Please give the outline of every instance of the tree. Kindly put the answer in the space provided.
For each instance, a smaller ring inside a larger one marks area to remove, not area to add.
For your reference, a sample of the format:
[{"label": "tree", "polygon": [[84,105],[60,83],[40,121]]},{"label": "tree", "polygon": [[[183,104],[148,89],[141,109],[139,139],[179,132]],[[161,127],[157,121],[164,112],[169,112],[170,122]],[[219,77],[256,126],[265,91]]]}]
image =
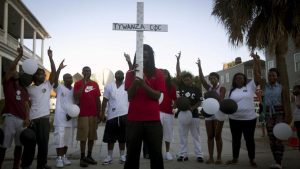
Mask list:
[{"label": "tree", "polygon": [[245,44],[247,45],[250,51],[254,51],[255,49],[264,50],[271,54],[275,54],[276,60],[276,66],[280,73],[280,78],[279,80],[285,90],[283,94],[283,103],[286,114],[286,121],[291,122],[291,112],[289,96],[289,85],[287,67],[285,59],[288,49],[288,43],[289,39],[293,41],[296,48],[300,47],[300,0],[215,0],[212,15],[216,16],[224,26],[227,31],[229,38],[229,42],[235,46],[239,46]]}]

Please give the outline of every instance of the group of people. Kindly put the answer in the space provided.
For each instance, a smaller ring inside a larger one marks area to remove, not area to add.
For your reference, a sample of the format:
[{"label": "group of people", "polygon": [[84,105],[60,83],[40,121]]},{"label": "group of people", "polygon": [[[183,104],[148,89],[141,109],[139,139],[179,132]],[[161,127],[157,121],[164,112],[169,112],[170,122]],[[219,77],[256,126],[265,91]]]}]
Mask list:
[{"label": "group of people", "polygon": [[[53,88],[56,92],[57,100],[54,121],[54,142],[57,152],[56,167],[60,168],[71,164],[66,155],[72,140],[73,125],[77,122],[77,134],[76,138],[80,143],[80,167],[87,167],[98,163],[92,156],[94,141],[98,139],[97,133],[98,123],[106,119],[103,142],[107,143],[107,156],[103,159],[102,164],[107,165],[112,163],[114,145],[118,140],[120,153],[119,161],[123,164],[125,169],[138,169],[142,144],[147,146],[151,169],[164,169],[163,158],[169,161],[173,159],[170,146],[173,139],[173,128],[174,112],[178,119],[179,149],[177,161],[182,162],[188,160],[188,135],[191,131],[196,159],[200,163],[204,162],[204,156],[201,145],[200,122],[198,107],[202,104],[202,90],[193,83],[193,75],[187,71],[181,71],[180,65],[181,51],[176,56],[176,69],[177,73],[176,84],[172,83],[169,71],[165,69],[159,69],[155,67],[154,51],[151,46],[144,44],[143,63],[143,78],[136,76],[138,68],[135,57],[132,64],[128,54],[124,54],[130,69],[125,74],[120,70],[115,73],[115,82],[105,85],[102,103],[100,99],[101,93],[97,82],[91,80],[91,68],[85,65],[82,70],[83,79],[76,82],[72,88],[73,78],[69,73],[63,74],[63,83],[59,85],[58,81],[61,70],[66,66],[63,59],[57,70],[53,60],[52,51],[49,47],[48,53],[51,69],[49,80],[45,80],[45,71],[40,67],[32,77],[32,84],[25,86],[21,78],[23,74],[17,73],[16,68],[23,55],[22,45],[18,49],[18,56],[11,64],[3,79],[3,86],[5,98],[5,106],[3,112],[5,118],[3,127],[4,135],[4,140],[0,148],[0,169],[5,157],[5,150],[11,146],[13,138],[15,140],[14,161],[13,169],[21,168],[27,169],[31,167],[35,152],[36,144],[38,146],[37,169],[50,169],[47,163],[49,135],[50,93]],[[257,85],[263,86],[265,113],[267,132],[270,139],[270,145],[275,162],[270,168],[275,169],[280,169],[284,150],[283,143],[274,136],[273,128],[277,123],[285,121],[284,106],[281,97],[284,90],[278,82],[279,73],[274,67],[268,71],[268,83],[262,84],[259,55],[252,53],[254,75],[254,79],[249,81],[243,73],[238,73],[233,76],[232,87],[226,96],[226,89],[220,83],[218,74],[214,72],[210,73],[208,78],[209,82],[205,80],[199,58],[196,63],[198,67],[201,84],[208,91],[214,91],[217,95],[217,100],[221,101],[227,97],[235,101],[238,106],[237,112],[228,116],[232,138],[232,159],[224,163],[229,165],[238,163],[242,134],[245,139],[250,165],[256,168],[255,155],[255,145],[254,134],[256,126],[257,118],[254,106],[254,97]],[[207,137],[208,155],[207,164],[223,164],[222,157],[222,130],[224,122],[212,115],[205,117],[205,122]],[[34,131],[37,143],[24,146],[23,154],[20,135],[24,128],[29,128]],[[299,105],[300,88],[296,85],[293,92],[296,105],[295,116],[295,125],[298,129],[298,137],[300,137],[299,130],[300,112]],[[70,107],[78,104],[80,111],[78,118],[73,118],[69,115]],[[182,97],[188,99],[188,109],[180,109],[177,99]],[[214,154],[214,142],[216,142],[217,156],[215,161]],[[162,155],[163,140],[165,144],[166,155]]]}]

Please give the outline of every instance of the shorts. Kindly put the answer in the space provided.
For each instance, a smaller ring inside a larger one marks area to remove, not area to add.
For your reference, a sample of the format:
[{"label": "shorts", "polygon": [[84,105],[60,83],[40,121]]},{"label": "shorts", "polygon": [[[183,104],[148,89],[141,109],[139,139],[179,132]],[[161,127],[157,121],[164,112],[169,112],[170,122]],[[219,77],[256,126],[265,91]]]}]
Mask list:
[{"label": "shorts", "polygon": [[104,131],[103,142],[108,143],[114,143],[117,141],[120,143],[125,143],[126,138],[125,131],[126,131],[127,115],[123,115],[123,116],[116,117],[107,121],[106,122],[105,130]]},{"label": "shorts", "polygon": [[20,141],[20,135],[23,129],[24,129],[23,124],[24,121],[21,119],[13,115],[10,114],[5,117],[3,125],[4,138],[3,143],[1,146],[3,148],[10,148],[13,140],[14,140],[15,144],[15,146],[22,146],[22,145]]},{"label": "shorts", "polygon": [[72,135],[73,137],[72,130],[73,132],[72,127],[58,127],[56,126],[54,130],[53,137],[54,141],[53,139],[53,144],[55,148],[62,148],[66,146],[69,146],[69,148],[72,144],[73,139]]},{"label": "shorts", "polygon": [[167,142],[172,142],[173,138],[173,121],[174,117],[173,114],[169,114],[162,112],[160,112],[160,118],[163,129],[163,140]]},{"label": "shorts", "polygon": [[75,138],[79,141],[96,140],[97,140],[97,128],[98,126],[97,121],[97,117],[95,116],[88,116],[86,117],[78,117],[77,135],[77,138]]}]

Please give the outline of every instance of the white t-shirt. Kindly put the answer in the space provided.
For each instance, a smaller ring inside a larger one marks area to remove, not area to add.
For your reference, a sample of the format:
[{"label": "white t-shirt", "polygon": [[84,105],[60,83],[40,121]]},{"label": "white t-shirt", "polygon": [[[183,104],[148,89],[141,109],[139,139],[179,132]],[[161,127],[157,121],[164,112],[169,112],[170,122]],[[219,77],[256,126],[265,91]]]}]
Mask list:
[{"label": "white t-shirt", "polygon": [[58,85],[58,86],[56,89],[57,96],[56,101],[56,106],[54,118],[54,126],[63,127],[72,127],[73,125],[72,119],[68,121],[67,121],[66,117],[67,111],[66,113],[66,108],[69,104],[70,105],[74,104],[73,95],[73,88],[71,89],[68,88],[63,85]]},{"label": "white t-shirt", "polygon": [[49,115],[50,113],[50,94],[53,87],[50,83],[49,81],[45,81],[45,82],[39,85],[40,86],[32,85],[28,87],[27,86],[27,90],[30,98],[31,104],[31,106],[29,116],[30,120],[31,120],[45,116]]},{"label": "white t-shirt", "polygon": [[237,88],[231,92],[230,99],[234,100],[237,103],[238,107],[237,111],[229,116],[230,119],[239,120],[251,120],[257,118],[254,105],[254,97],[256,89],[256,86],[254,80],[251,80],[247,85],[242,87],[241,89]]},{"label": "white t-shirt", "polygon": [[129,108],[128,97],[126,90],[125,92],[124,84],[122,84],[118,89],[115,82],[108,84],[104,89],[103,98],[104,96],[107,100],[108,98],[107,115],[107,119],[109,120],[116,117],[128,114],[128,106]]},{"label": "white t-shirt", "polygon": [[299,106],[300,106],[300,95],[296,96],[295,97],[295,106],[296,104],[295,109],[293,115],[294,121],[300,121],[300,108],[296,107]]}]

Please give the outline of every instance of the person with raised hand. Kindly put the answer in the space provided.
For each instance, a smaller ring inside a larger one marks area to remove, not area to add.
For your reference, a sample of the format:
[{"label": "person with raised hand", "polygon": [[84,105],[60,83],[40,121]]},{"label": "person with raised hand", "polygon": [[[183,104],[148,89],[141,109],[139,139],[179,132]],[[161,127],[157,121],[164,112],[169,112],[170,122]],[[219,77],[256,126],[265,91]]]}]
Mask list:
[{"label": "person with raised hand", "polygon": [[[48,52],[48,56],[50,61],[51,71],[49,78],[49,80],[46,80],[45,70],[41,68],[36,69],[38,70],[33,75],[33,85],[27,87],[30,99],[31,104],[30,113],[30,119],[31,121],[30,128],[34,130],[36,137],[38,150],[37,157],[37,169],[51,169],[51,167],[47,165],[48,149],[50,126],[49,120],[50,114],[50,95],[53,88],[54,83],[56,74],[56,68],[53,59],[53,53],[49,46]],[[23,160],[21,165],[30,166],[33,160],[35,152],[35,147],[26,152],[26,164]],[[25,149],[24,152],[25,155]]]},{"label": "person with raised hand", "polygon": [[[194,151],[197,161],[201,163],[203,162],[203,154],[201,145],[200,124],[200,120],[198,110],[199,105],[200,107],[202,94],[198,86],[193,85],[193,75],[188,72],[181,72],[180,64],[181,52],[179,52],[178,55],[175,55],[177,60],[176,66],[178,86],[177,91],[177,100],[176,105],[178,108],[178,131],[180,136],[180,140],[179,155],[177,161],[188,161],[188,134],[190,131],[193,139],[194,147]],[[178,105],[179,98],[183,98],[188,99],[189,104],[187,110],[181,110],[180,105]],[[191,120],[185,120],[189,118]]]},{"label": "person with raised hand", "polygon": [[[222,132],[224,121],[219,121],[221,120],[216,119],[215,115],[211,115],[213,116],[207,117],[205,119],[205,123],[207,135],[207,141],[208,147],[209,159],[205,162],[208,164],[214,163],[217,164],[222,164],[222,160],[221,158],[223,145],[222,136]],[[226,91],[226,88],[219,83],[219,74],[215,73],[216,72],[211,72],[208,77],[210,84],[208,84],[204,77],[201,65],[201,62],[199,58],[198,59],[196,63],[198,67],[199,73],[199,77],[202,85],[206,90],[207,91],[215,91],[218,95],[218,101],[222,101],[224,99]],[[213,157],[214,149],[214,139],[216,143],[217,153],[217,159],[215,162]]]},{"label": "person with raised hand", "polygon": [[26,88],[26,86],[22,86],[22,81],[21,83],[20,75],[16,69],[19,62],[23,56],[23,48],[21,44],[17,50],[18,55],[10,65],[8,69],[5,73],[2,83],[3,83],[3,89],[5,100],[5,105],[2,114],[4,116],[3,131],[5,136],[3,142],[0,147],[0,168],[2,168],[2,164],[4,160],[7,148],[11,146],[13,139],[15,144],[14,153],[14,157],[13,168],[19,168],[22,155],[22,145],[20,141],[20,134],[24,127],[27,127],[29,124],[29,97]]},{"label": "person with raised hand", "polygon": [[61,70],[67,65],[64,65],[64,59],[60,64],[57,70],[54,86],[57,95],[56,100],[56,106],[53,126],[54,124],[54,132],[53,134],[54,138],[54,142],[53,142],[57,152],[56,165],[57,168],[61,168],[63,167],[71,164],[71,161],[67,158],[66,154],[67,154],[68,147],[71,146],[73,140],[72,135],[72,133],[73,121],[77,119],[72,119],[68,114],[68,106],[70,106],[74,104],[73,93],[73,89],[72,85],[73,81],[73,77],[68,73],[64,74],[63,77],[63,84],[59,84],[58,80]]}]

